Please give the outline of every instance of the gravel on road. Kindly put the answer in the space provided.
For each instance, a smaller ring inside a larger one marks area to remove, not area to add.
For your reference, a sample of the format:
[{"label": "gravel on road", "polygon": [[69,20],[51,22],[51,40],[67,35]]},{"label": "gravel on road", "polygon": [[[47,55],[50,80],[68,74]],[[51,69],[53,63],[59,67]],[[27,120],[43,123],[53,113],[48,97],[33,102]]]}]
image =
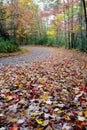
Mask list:
[{"label": "gravel on road", "polygon": [[5,65],[15,64],[21,62],[25,61],[29,63],[31,60],[36,60],[34,59],[40,58],[44,56],[49,54],[49,50],[45,49],[46,48],[36,47],[25,47],[28,49],[32,51],[32,53],[30,54],[20,56],[8,57],[4,58],[0,58],[0,66]]}]

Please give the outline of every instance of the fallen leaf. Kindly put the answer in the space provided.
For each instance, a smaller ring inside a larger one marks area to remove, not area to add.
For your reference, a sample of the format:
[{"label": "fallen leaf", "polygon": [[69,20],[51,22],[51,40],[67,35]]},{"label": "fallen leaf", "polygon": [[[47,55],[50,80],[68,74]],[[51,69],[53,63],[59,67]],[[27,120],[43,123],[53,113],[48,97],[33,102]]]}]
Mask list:
[{"label": "fallen leaf", "polygon": [[41,125],[43,123],[40,119],[36,119],[36,122]]},{"label": "fallen leaf", "polygon": [[85,117],[78,116],[78,120],[81,121],[85,121]]},{"label": "fallen leaf", "polygon": [[14,123],[18,120],[15,118],[11,118],[10,117],[9,122]]},{"label": "fallen leaf", "polygon": [[20,119],[16,122],[19,124],[21,124],[25,122],[25,119]]},{"label": "fallen leaf", "polygon": [[87,110],[84,111],[85,118],[87,118]]}]

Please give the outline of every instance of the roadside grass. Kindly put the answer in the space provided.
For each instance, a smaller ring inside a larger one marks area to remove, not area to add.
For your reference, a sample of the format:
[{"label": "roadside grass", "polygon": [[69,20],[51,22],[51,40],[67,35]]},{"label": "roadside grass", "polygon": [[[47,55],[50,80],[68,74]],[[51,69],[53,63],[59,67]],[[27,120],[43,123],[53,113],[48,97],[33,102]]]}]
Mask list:
[{"label": "roadside grass", "polygon": [[16,52],[8,53],[0,53],[0,58],[7,57],[17,56],[26,55],[32,53],[32,51],[28,49],[21,47],[20,46],[20,50]]}]

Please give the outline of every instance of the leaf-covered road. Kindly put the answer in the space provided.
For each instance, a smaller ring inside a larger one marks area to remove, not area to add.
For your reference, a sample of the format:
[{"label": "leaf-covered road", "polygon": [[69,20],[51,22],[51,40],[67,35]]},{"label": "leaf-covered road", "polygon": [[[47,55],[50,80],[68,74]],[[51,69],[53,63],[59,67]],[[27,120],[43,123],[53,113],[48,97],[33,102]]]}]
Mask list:
[{"label": "leaf-covered road", "polygon": [[15,63],[17,64],[0,66],[0,130],[87,130],[87,54],[85,54],[73,51],[70,51],[62,49],[50,48],[50,53],[34,60],[32,60],[32,64],[30,66],[30,63],[26,61]]},{"label": "leaf-covered road", "polygon": [[30,47],[26,46],[22,48],[25,48],[23,49],[31,50],[32,53],[20,56],[13,56],[15,57],[11,56],[6,58],[1,57],[3,58],[0,58],[0,66],[4,64],[4,65],[13,64],[18,63],[16,62],[21,62],[25,61],[30,62],[31,60],[35,60],[37,58],[43,57],[45,55],[49,53],[50,52],[45,49],[40,47]]}]

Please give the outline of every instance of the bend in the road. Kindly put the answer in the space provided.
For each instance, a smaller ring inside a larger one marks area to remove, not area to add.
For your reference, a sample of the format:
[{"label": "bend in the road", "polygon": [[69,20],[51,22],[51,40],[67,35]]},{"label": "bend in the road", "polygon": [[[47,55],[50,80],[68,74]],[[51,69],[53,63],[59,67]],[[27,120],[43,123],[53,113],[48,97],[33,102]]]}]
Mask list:
[{"label": "bend in the road", "polygon": [[19,56],[12,57],[4,58],[0,58],[0,66],[5,65],[16,64],[16,63],[25,61],[28,62],[26,61],[30,62],[32,60],[36,60],[34,59],[40,58],[48,54],[49,54],[49,50],[45,49],[46,48],[36,47],[27,47],[33,52],[30,54]]}]

